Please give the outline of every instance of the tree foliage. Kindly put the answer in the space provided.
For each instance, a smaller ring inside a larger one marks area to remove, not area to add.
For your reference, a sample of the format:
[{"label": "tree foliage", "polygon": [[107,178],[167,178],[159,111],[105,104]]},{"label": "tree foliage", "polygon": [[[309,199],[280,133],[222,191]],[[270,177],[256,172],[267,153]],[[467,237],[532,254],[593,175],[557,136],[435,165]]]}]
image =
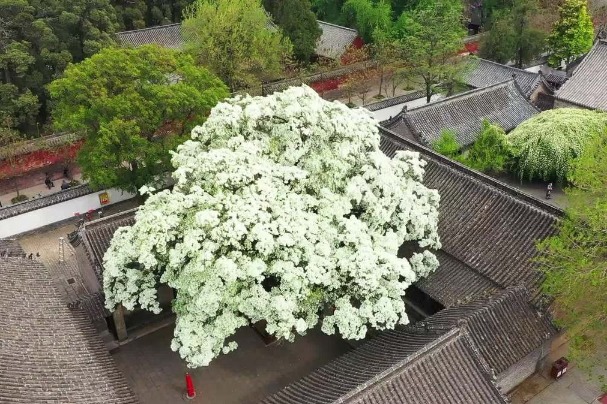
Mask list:
[{"label": "tree foliage", "polygon": [[460,154],[461,148],[457,140],[455,132],[450,130],[446,130],[441,133],[440,137],[432,144],[433,150],[447,157],[454,159]]},{"label": "tree foliage", "polygon": [[566,0],[564,4],[559,8],[559,19],[555,24],[552,32],[548,39],[548,45],[550,53],[549,62],[552,66],[560,67],[562,62],[568,63],[572,62],[575,58],[584,54],[590,50],[593,44],[594,38],[594,27],[588,11],[586,0]]},{"label": "tree foliage", "polygon": [[463,47],[463,40],[466,34],[462,24],[462,3],[458,0],[440,0],[434,1],[422,0],[413,11],[403,13],[395,24],[391,34],[400,50],[399,55],[410,70],[412,77],[420,77],[426,90],[426,96],[428,103],[436,90],[436,86],[448,78],[452,79],[457,76],[456,72],[464,66],[456,55]]},{"label": "tree foliage", "polygon": [[539,56],[544,49],[545,33],[534,26],[533,19],[539,11],[537,0],[514,0],[511,8],[494,13],[489,28],[489,32],[481,41],[479,52],[481,57],[504,63],[512,60],[519,69]]},{"label": "tree foliage", "polygon": [[607,295],[605,291],[607,287],[607,213],[607,132],[601,136],[595,136],[582,156],[575,159],[571,165],[569,179],[573,186],[566,190],[568,207],[565,216],[559,224],[557,235],[542,242],[538,247],[541,253],[540,264],[546,276],[543,286],[544,291],[553,297],[557,322],[565,328],[572,342],[569,353],[577,363],[593,364],[585,359],[590,359],[597,344],[604,347],[605,337],[605,326],[607,319]]},{"label": "tree foliage", "polygon": [[467,150],[465,154],[460,160],[466,165],[479,171],[487,173],[499,173],[505,171],[508,167],[511,157],[509,144],[504,130],[498,125],[492,124],[484,119],[479,135],[471,147]]},{"label": "tree foliage", "polygon": [[216,74],[234,91],[238,89],[258,85],[263,81],[277,78],[282,73],[283,63],[291,56],[292,46],[289,40],[277,29],[273,26],[271,19],[261,5],[261,0],[196,0],[185,12],[182,27],[185,37],[189,39],[185,47],[198,63],[207,67]]},{"label": "tree foliage", "polygon": [[[177,316],[172,347],[193,367],[208,365],[211,360],[238,347],[231,338],[238,328],[265,319],[267,333],[290,341],[322,322],[322,330],[329,335],[339,331],[345,338],[364,338],[369,327],[385,330],[408,322],[402,297],[410,284],[439,266],[429,248],[441,248],[437,233],[439,194],[423,186],[424,163],[415,152],[401,151],[391,160],[380,151],[377,123],[361,110],[352,110],[343,104],[325,101],[308,87],[294,87],[267,97],[238,97],[217,105],[204,125],[193,129],[192,140],[181,145],[173,158],[175,188],[151,195],[137,213],[134,227],[118,229],[104,258],[104,289],[108,309],[122,303],[128,310],[138,306],[158,313],[157,283],[166,284],[178,291],[172,307]],[[405,240],[419,247],[409,258],[397,258],[397,251]]]},{"label": "tree foliage", "polygon": [[390,3],[385,0],[348,0],[344,3],[343,10],[346,21],[351,21],[351,25],[355,26],[363,40],[368,43],[373,41],[373,35],[376,30],[385,31],[389,28],[392,22],[392,12]]},{"label": "tree foliage", "polygon": [[521,178],[564,181],[569,178],[569,168],[572,161],[583,153],[587,144],[594,136],[603,131],[607,124],[607,113],[571,108],[563,108],[561,109],[549,110],[529,119],[518,126],[508,137],[511,145],[517,173]]},{"label": "tree foliage", "polygon": [[282,29],[284,33],[290,40],[293,46],[293,55],[298,60],[307,63],[314,54],[317,41],[322,32],[318,25],[315,14],[312,12],[309,0],[263,0],[263,4],[265,8],[272,16],[276,24]]},{"label": "tree foliage", "polygon": [[170,151],[176,146],[196,123],[203,121],[213,106],[229,94],[223,83],[204,68],[195,66],[190,56],[150,45],[133,49],[106,49],[79,64],[70,65],[65,72],[64,77],[53,82],[49,87],[54,103],[53,115],[55,127],[59,130],[68,130],[84,134],[86,141],[77,159],[85,176],[94,187],[116,187],[130,191],[134,191],[170,170]]},{"label": "tree foliage", "polygon": [[108,0],[63,0],[59,1],[7,0],[0,3],[0,88],[3,113],[11,115],[12,121],[19,130],[33,132],[36,119],[41,124],[45,123],[48,113],[46,84],[60,76],[69,62],[78,62],[90,56],[112,42],[112,36],[116,27],[115,12]]},{"label": "tree foliage", "polygon": [[143,28],[151,26],[163,25],[181,21],[181,19],[184,9],[194,1],[192,0],[111,0],[116,12],[121,30],[130,30]]}]

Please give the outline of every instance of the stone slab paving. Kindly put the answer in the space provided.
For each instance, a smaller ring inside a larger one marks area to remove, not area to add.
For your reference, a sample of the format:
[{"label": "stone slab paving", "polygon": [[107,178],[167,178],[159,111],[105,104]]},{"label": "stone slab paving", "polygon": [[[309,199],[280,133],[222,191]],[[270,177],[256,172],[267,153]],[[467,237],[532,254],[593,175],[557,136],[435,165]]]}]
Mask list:
[{"label": "stone slab paving", "polygon": [[[297,338],[294,343],[283,342],[267,346],[253,329],[245,327],[238,331],[235,338],[239,345],[237,350],[216,359],[207,367],[190,370],[197,393],[197,398],[186,402],[202,404],[244,404],[257,402],[351,349],[349,345],[338,337],[325,335],[318,331],[313,331],[306,336]],[[120,347],[113,355],[116,364],[126,377],[129,383],[142,403],[151,404],[171,404],[186,401],[183,396],[185,391],[185,373],[188,369],[178,355],[170,350],[170,342],[173,332],[173,326],[169,326]]]}]

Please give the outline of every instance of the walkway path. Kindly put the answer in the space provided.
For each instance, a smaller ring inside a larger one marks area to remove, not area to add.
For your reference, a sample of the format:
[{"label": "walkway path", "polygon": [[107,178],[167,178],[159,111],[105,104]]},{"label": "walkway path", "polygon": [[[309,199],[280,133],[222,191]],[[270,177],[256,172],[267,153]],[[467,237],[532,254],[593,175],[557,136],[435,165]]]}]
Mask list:
[{"label": "walkway path", "polygon": [[[56,174],[54,181],[55,186],[49,190],[42,180],[37,182],[38,183],[31,184],[27,187],[19,190],[19,193],[27,196],[31,199],[52,194],[61,191],[61,187],[62,179],[57,178]],[[16,190],[4,193],[0,193],[0,202],[3,208],[4,207],[12,205],[11,199],[17,196]],[[73,179],[80,181],[82,180],[82,176],[80,172],[73,174]]]}]

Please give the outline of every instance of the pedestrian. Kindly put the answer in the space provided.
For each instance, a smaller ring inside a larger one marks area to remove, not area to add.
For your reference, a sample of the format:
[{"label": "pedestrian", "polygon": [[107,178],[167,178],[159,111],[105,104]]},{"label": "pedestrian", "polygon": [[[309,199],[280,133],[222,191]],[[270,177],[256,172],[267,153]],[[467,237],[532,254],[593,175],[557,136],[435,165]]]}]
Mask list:
[{"label": "pedestrian", "polygon": [[100,220],[103,216],[103,212],[101,208],[98,213],[98,217]]},{"label": "pedestrian", "polygon": [[49,177],[48,176],[45,180],[45,184],[49,190],[50,188],[51,190],[51,181]]},{"label": "pedestrian", "polygon": [[551,199],[551,194],[553,189],[553,185],[554,184],[550,183],[547,185],[546,194],[546,199]]},{"label": "pedestrian", "polygon": [[33,260],[33,253],[30,253],[28,256],[29,259],[32,260]]},{"label": "pedestrian", "polygon": [[64,190],[69,188],[70,186],[68,182],[64,179],[63,180],[61,185],[61,189]]},{"label": "pedestrian", "polygon": [[64,177],[69,179],[69,170],[67,166],[65,166],[63,170],[63,175]]},{"label": "pedestrian", "polygon": [[39,252],[37,252],[36,255],[37,258],[41,257],[40,256]]}]

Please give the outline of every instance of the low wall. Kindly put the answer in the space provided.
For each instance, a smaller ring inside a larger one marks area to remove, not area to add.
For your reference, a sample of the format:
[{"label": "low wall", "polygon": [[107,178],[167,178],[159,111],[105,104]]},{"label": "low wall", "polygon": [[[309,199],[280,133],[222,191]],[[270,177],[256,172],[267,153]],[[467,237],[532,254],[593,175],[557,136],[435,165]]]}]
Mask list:
[{"label": "low wall", "polygon": [[[62,191],[49,196],[48,202],[41,198],[37,200],[28,201],[0,210],[0,238],[9,237],[74,217],[76,213],[83,214],[92,209],[96,209],[133,198],[135,195],[115,189],[94,192],[85,185],[77,189]],[[109,203],[101,206],[99,195],[106,191],[109,196]],[[70,195],[69,192],[79,191],[78,194]],[[36,203],[36,206],[31,206],[32,210],[28,204]],[[14,212],[15,208],[19,208],[20,212]]]}]

